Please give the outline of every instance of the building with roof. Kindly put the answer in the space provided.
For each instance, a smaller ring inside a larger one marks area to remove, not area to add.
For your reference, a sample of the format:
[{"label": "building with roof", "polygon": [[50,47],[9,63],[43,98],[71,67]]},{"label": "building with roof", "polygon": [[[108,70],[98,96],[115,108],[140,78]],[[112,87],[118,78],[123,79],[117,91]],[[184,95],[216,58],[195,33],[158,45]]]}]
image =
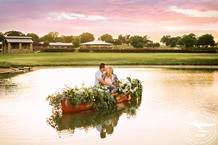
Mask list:
[{"label": "building with roof", "polygon": [[90,49],[97,48],[112,48],[113,46],[113,44],[111,43],[109,43],[101,41],[93,41],[84,43],[79,44],[81,45],[81,48],[92,48]]},{"label": "building with roof", "polygon": [[49,46],[52,48],[72,48],[73,46],[73,44],[71,43],[67,43],[57,42],[55,43],[49,43]]},{"label": "building with roof", "polygon": [[1,52],[6,53],[29,53],[33,52],[33,44],[32,37],[22,36],[8,36],[5,39],[4,43],[3,41],[3,51]]}]

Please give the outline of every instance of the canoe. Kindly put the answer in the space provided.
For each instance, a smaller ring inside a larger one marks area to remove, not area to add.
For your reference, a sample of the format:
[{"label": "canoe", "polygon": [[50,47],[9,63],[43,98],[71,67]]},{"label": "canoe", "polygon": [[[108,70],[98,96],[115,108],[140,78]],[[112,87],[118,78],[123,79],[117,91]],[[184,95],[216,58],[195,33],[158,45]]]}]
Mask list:
[{"label": "canoe", "polygon": [[[71,102],[69,101],[71,100],[67,100],[68,104],[67,106],[65,103],[66,100],[65,99],[61,101],[61,105],[63,113],[72,113],[84,111],[88,110],[92,110],[95,108],[87,103],[81,103],[79,107],[78,108],[74,108],[74,104]],[[117,103],[120,103],[129,99],[130,95],[131,94],[125,94],[121,97],[122,96],[119,96],[115,99],[117,99]]]}]

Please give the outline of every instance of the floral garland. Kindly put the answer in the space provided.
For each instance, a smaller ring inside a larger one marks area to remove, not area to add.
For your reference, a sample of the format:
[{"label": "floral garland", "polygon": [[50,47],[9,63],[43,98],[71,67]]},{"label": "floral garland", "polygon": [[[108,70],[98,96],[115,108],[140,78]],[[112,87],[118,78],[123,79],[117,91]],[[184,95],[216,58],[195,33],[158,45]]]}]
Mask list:
[{"label": "floral garland", "polygon": [[[97,86],[86,88],[83,86],[80,88],[76,87],[69,89],[64,89],[63,93],[56,93],[48,96],[46,99],[53,108],[55,110],[57,110],[61,108],[61,101],[65,99],[65,104],[68,105],[68,101],[66,100],[69,100],[74,104],[75,108],[79,107],[81,103],[85,103],[86,102],[90,105],[91,105],[96,109],[94,110],[98,110],[101,108],[108,109],[116,106],[116,96],[112,95],[109,91],[107,87],[101,86],[95,87]],[[117,92],[118,94],[117,96],[120,96],[121,94],[130,93],[131,97],[131,99],[136,99],[137,97],[141,97],[142,93],[142,83],[140,80],[136,79],[131,79],[129,76],[125,81],[121,81],[120,84],[120,88],[117,88]]]}]

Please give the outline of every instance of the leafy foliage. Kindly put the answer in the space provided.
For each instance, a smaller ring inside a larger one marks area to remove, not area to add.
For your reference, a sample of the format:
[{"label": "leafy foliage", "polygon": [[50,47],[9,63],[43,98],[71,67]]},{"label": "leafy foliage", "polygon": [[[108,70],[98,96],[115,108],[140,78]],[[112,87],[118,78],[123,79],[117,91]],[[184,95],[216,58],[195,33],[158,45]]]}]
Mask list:
[{"label": "leafy foliage", "polygon": [[120,116],[125,113],[126,114],[128,118],[136,116],[137,110],[138,108],[141,104],[142,97],[140,95],[139,97],[135,97],[128,102],[123,102],[121,106],[123,107],[121,107],[106,109],[99,111],[86,111],[82,113],[64,114],[60,114],[60,112],[54,112],[47,120],[47,124],[56,129],[60,136],[62,132],[69,134],[74,134],[76,129],[78,128],[83,129],[87,132],[89,128],[98,127],[102,128],[99,130],[101,139],[102,138],[106,138],[106,134],[111,134],[114,132],[114,128],[117,126]]},{"label": "leafy foliage", "polygon": [[8,36],[25,36],[25,34],[19,31],[17,31],[11,30],[13,31],[9,31],[5,32],[5,35]]},{"label": "leafy foliage", "polygon": [[29,33],[25,36],[28,36],[32,37],[33,42],[39,42],[39,36],[37,34],[33,33]]},{"label": "leafy foliage", "polygon": [[46,41],[41,45],[45,47],[48,46],[49,46],[49,41]]},{"label": "leafy foliage", "polygon": [[198,38],[197,45],[200,45],[205,47],[210,46],[215,46],[215,44],[214,37],[210,34],[206,34],[204,35],[203,35]]},{"label": "leafy foliage", "polygon": [[74,47],[76,48],[80,46],[80,38],[77,36],[74,37],[72,42]]},{"label": "leafy foliage", "polygon": [[[140,90],[138,94],[137,92],[137,96],[133,94],[132,95],[131,100],[127,102],[122,102],[122,104],[112,108],[107,109],[103,109],[100,111],[94,111],[90,110],[80,113],[67,114],[63,114],[59,112],[54,112],[47,120],[47,124],[56,129],[60,136],[62,132],[69,134],[74,134],[76,129],[78,128],[83,129],[87,132],[89,128],[98,127],[102,128],[99,130],[101,139],[102,138],[106,138],[106,134],[111,134],[114,132],[114,128],[117,126],[120,116],[125,113],[126,114],[128,118],[136,116],[138,107],[142,104],[141,103],[142,99],[141,92]],[[130,87],[132,87],[137,86],[142,89],[142,87],[139,83],[139,80],[133,79],[132,81],[129,77],[128,79],[129,80],[125,82],[124,81],[122,86],[129,86],[129,81],[131,81],[133,86]]]},{"label": "leafy foliage", "polygon": [[181,39],[178,40],[178,45],[183,46],[181,47],[188,48],[192,47],[196,44],[196,40],[192,37],[188,35],[184,35]]},{"label": "leafy foliage", "polygon": [[146,45],[144,44],[145,42],[145,41],[143,37],[136,35],[134,37],[133,35],[130,39],[130,44],[135,48],[142,48]]},{"label": "leafy foliage", "polygon": [[110,34],[105,34],[101,36],[97,39],[103,41],[106,41],[106,39],[110,39],[109,40],[113,39],[112,35]]},{"label": "leafy foliage", "polygon": [[[71,89],[65,89],[63,93],[57,93],[50,95],[47,97],[47,101],[49,101],[49,104],[54,107],[52,109],[57,110],[61,108],[61,101],[66,99],[65,104],[68,105],[68,100],[69,100],[74,104],[75,108],[79,107],[81,103],[85,103],[86,102],[90,105],[91,105],[96,109],[94,110],[98,110],[101,108],[107,109],[112,108],[116,105],[116,96],[112,95],[107,88],[103,86],[93,87],[86,88],[82,86],[81,88],[75,87]],[[127,76],[127,81],[124,82],[120,82],[122,89],[118,88],[117,87],[118,96],[119,96],[125,93],[130,93],[132,99],[142,95],[142,86],[141,82],[137,79],[132,79],[132,80],[128,77]]]},{"label": "leafy foliage", "polygon": [[86,32],[84,34],[83,32],[80,36],[80,40],[82,44],[83,43],[93,41],[95,40],[94,35],[90,33]]}]

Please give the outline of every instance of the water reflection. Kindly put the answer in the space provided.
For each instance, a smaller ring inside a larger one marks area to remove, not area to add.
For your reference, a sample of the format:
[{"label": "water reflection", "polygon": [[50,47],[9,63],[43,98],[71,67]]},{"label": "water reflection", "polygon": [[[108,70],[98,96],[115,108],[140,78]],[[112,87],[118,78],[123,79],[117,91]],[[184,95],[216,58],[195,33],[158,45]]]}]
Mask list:
[{"label": "water reflection", "polygon": [[117,104],[117,107],[112,109],[96,111],[92,110],[77,113],[67,114],[63,114],[59,112],[54,112],[47,120],[47,125],[48,123],[51,127],[55,128],[59,135],[59,137],[66,136],[66,134],[70,135],[74,134],[76,129],[84,129],[87,133],[89,129],[94,127],[98,131],[99,131],[100,136],[102,139],[107,137],[107,135],[109,135],[113,134],[114,130],[114,129],[117,125],[120,117],[124,114],[126,114],[128,118],[135,116],[138,108],[141,104],[142,97],[140,97],[134,100],[128,101],[127,101]]},{"label": "water reflection", "polygon": [[[69,114],[59,114],[59,117],[55,114],[51,114],[52,109],[46,100],[47,96],[56,92],[61,92],[65,85],[74,87],[75,85],[79,86],[86,81],[86,86],[93,85],[95,72],[99,68],[81,68],[52,68],[42,69],[22,74],[13,74],[1,75],[0,82],[0,145],[10,144],[23,145],[36,144],[55,145],[76,143],[75,144],[91,145],[102,144],[106,145],[117,144],[129,144],[180,145],[188,144],[182,134],[181,127],[183,120],[199,110],[203,110],[216,117],[218,122],[218,71],[209,69],[199,70],[201,69],[174,69],[152,68],[115,68],[115,72],[119,79],[125,79],[128,75],[132,78],[138,78],[143,81],[143,98],[140,107],[135,106],[131,107],[127,104],[122,108],[117,111],[113,110],[99,114],[97,112],[81,113],[75,115]],[[218,145],[218,137],[211,144]],[[102,137],[107,136],[101,140],[100,132],[102,132]],[[90,118],[95,120],[89,123]],[[88,130],[88,133],[83,132]]]}]

